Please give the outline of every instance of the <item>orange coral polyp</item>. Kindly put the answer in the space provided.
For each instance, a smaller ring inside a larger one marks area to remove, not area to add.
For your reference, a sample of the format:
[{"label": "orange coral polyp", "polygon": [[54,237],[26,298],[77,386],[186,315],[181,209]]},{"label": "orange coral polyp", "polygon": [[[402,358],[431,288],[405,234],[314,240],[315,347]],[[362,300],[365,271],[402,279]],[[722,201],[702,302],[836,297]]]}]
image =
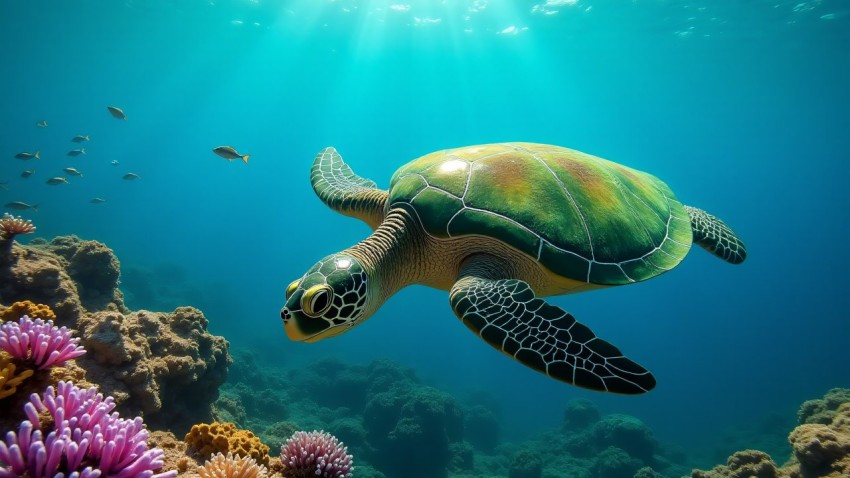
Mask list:
[{"label": "orange coral polyp", "polygon": [[28,369],[16,374],[16,365],[12,363],[10,359],[4,355],[0,355],[0,399],[2,399],[12,395],[17,391],[17,387],[26,379],[33,375],[34,371],[30,369]]},{"label": "orange coral polyp", "polygon": [[240,456],[253,458],[257,463],[267,466],[269,462],[269,447],[263,444],[251,431],[238,429],[233,423],[221,422],[214,422],[210,424],[195,424],[184,439],[188,446],[207,458],[217,453],[230,453]]},{"label": "orange coral polyp", "polygon": [[56,315],[48,305],[44,304],[37,304],[27,300],[14,302],[11,306],[0,313],[0,322],[8,320],[17,320],[22,316],[26,315],[32,318],[39,318],[46,321],[51,320],[56,321]]}]

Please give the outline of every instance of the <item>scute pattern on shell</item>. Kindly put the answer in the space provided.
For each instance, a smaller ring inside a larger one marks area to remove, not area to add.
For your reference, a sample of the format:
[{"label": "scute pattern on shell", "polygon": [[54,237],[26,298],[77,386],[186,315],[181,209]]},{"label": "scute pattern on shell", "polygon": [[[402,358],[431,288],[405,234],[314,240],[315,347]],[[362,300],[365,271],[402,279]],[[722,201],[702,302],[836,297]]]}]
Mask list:
[{"label": "scute pattern on shell", "polygon": [[688,252],[692,241],[690,218],[682,205],[663,182],[651,175],[596,157],[562,147],[527,143],[503,143],[434,152],[413,161],[398,170],[391,180],[389,207],[406,206],[416,214],[427,233],[439,238],[478,235],[501,241],[536,259],[556,274],[577,280],[606,285],[623,284],[648,279],[675,267]]}]

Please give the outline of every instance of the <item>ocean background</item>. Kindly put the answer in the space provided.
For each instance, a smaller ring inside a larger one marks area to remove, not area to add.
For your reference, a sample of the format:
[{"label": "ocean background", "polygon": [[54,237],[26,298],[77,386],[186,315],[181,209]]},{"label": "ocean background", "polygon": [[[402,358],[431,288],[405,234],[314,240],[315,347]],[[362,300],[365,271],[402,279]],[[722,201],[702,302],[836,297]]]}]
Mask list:
[{"label": "ocean background", "polygon": [[[225,336],[235,348],[250,349],[269,367],[298,368],[328,356],[357,364],[385,357],[413,368],[424,381],[462,397],[481,393],[503,405],[503,437],[521,439],[560,425],[565,404],[576,397],[592,399],[604,412],[633,414],[651,426],[660,440],[679,445],[697,466],[710,466],[705,450],[735,451],[728,435],[780,416],[791,421],[800,402],[850,382],[850,291],[848,287],[850,220],[850,54],[850,5],[845,1],[720,0],[706,1],[549,0],[523,1],[135,0],[1,0],[0,9],[0,159],[0,204],[16,200],[39,205],[39,211],[14,212],[34,221],[41,237],[70,234],[107,243],[119,256],[128,307],[163,310],[189,304],[204,310],[213,333]],[[683,203],[703,208],[725,220],[747,242],[749,257],[743,265],[733,267],[696,248],[677,269],[645,283],[550,299],[656,374],[658,388],[643,396],[614,396],[578,389],[536,373],[494,351],[453,317],[446,292],[413,286],[394,296],[371,320],[344,335],[311,345],[289,342],[279,316],[286,286],[322,257],[367,237],[368,226],[324,207],[309,187],[309,169],[315,153],[333,144],[357,173],[386,187],[393,170],[412,159],[439,149],[502,141],[553,142],[652,173],[668,183]],[[248,163],[225,161],[210,150],[227,144],[252,157]],[[54,187],[44,182],[73,166],[85,175]],[[14,154],[39,150],[42,160],[21,161]],[[123,108],[126,122],[109,116],[106,105]],[[91,141],[78,146],[69,140],[76,134],[91,135]],[[82,145],[88,154],[71,158],[65,153]],[[142,176],[134,182],[121,179],[128,171]],[[21,179],[20,171],[33,168],[35,175]]]}]

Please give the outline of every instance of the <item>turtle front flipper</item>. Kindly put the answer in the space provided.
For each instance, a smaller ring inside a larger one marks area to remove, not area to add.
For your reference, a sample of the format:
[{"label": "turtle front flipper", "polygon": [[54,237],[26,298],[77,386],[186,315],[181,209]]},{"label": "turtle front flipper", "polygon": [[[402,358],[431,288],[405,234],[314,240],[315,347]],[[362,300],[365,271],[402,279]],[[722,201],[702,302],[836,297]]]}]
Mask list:
[{"label": "turtle front flipper", "polygon": [[684,206],[690,218],[693,232],[693,241],[711,253],[732,264],[742,263],[746,258],[746,248],[742,240],[720,219],[698,208]]},{"label": "turtle front flipper", "polygon": [[387,191],[378,189],[375,182],[358,176],[343,160],[340,154],[332,147],[327,147],[318,153],[314,160],[311,172],[311,183],[314,190],[321,200],[331,208],[342,214],[360,219],[367,223],[374,231],[384,219],[384,207],[387,201],[388,195]]},{"label": "turtle front flipper", "polygon": [[497,349],[514,358],[525,365],[556,379],[588,389],[626,394],[639,394],[651,390],[656,384],[654,377],[644,368],[626,357],[613,345],[596,337],[592,331],[567,312],[536,297],[528,284],[522,280],[497,278],[501,274],[493,257],[481,255],[465,262],[458,280],[451,289],[450,300],[453,310],[463,323]]}]

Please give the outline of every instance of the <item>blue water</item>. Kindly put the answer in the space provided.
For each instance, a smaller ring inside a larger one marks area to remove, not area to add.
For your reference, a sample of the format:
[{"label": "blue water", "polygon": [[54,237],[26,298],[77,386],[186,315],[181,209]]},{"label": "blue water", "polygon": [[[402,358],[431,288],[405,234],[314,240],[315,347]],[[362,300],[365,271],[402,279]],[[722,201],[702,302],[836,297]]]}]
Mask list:
[{"label": "blue water", "polygon": [[[843,1],[550,1],[410,1],[402,2],[305,0],[280,1],[4,1],[0,5],[0,179],[0,203],[16,200],[40,204],[39,213],[25,211],[43,237],[70,234],[103,241],[115,250],[125,270],[145,270],[155,294],[129,303],[135,308],[193,304],[206,312],[212,331],[259,353],[266,363],[294,367],[331,355],[357,364],[385,356],[413,367],[427,381],[462,396],[470,390],[489,392],[503,402],[508,433],[520,438],[561,423],[563,407],[573,397],[591,398],[607,412],[632,413],[651,425],[659,436],[695,453],[716,444],[721,434],[773,412],[793,416],[799,402],[850,382],[850,334],[848,280],[850,121],[850,5]],[[429,151],[501,140],[553,143],[593,153],[665,179],[681,200],[720,216],[745,239],[751,255],[742,266],[731,266],[696,248],[675,271],[641,284],[551,299],[654,373],[659,387],[644,396],[615,396],[589,392],[548,379],[493,351],[452,316],[446,292],[411,286],[392,298],[372,319],[347,334],[312,345],[288,342],[279,319],[285,287],[318,259],[367,237],[367,226],[327,209],[313,194],[308,179],[313,155],[333,144],[356,171],[386,187],[395,168]],[[252,157],[248,165],[226,161],[209,150],[227,144]],[[66,185],[48,186],[44,181],[72,165],[85,174]],[[90,134],[86,156],[66,157],[75,134]],[[40,150],[43,159],[25,162],[12,157],[22,150]],[[123,107],[127,121],[112,119],[106,105]],[[141,175],[137,182],[120,179],[127,171]],[[23,180],[20,171],[35,167],[35,176]],[[96,195],[107,203],[89,204]]]}]

